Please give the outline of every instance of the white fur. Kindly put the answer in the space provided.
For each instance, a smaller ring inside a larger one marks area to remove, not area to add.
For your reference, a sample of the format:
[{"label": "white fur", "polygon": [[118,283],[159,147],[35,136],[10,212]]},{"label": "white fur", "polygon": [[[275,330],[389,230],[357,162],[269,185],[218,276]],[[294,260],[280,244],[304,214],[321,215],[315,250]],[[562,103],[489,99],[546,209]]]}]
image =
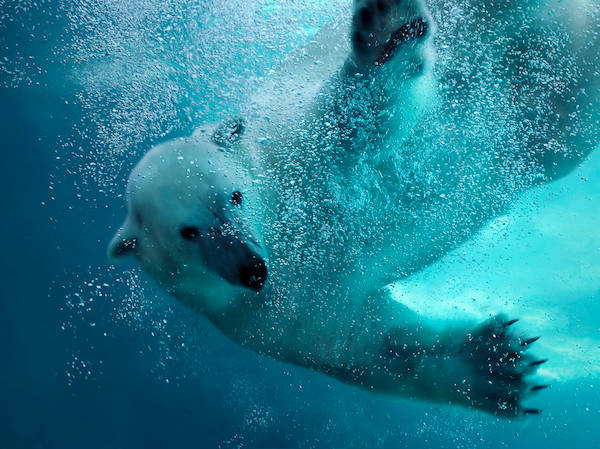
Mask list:
[{"label": "white fur", "polygon": [[[201,311],[228,336],[244,346],[279,359],[315,369],[371,390],[461,404],[505,415],[522,413],[521,401],[529,395],[526,379],[515,387],[505,383],[505,372],[529,375],[526,354],[515,367],[505,360],[489,360],[492,344],[496,353],[520,351],[519,337],[505,331],[503,318],[495,318],[477,328],[451,322],[440,333],[403,305],[389,299],[386,284],[430,264],[473,233],[490,218],[503,212],[517,195],[538,182],[564,174],[556,164],[556,174],[543,173],[544,166],[507,150],[509,135],[492,138],[500,126],[494,119],[515,120],[508,112],[513,97],[468,98],[460,91],[437,92],[430,35],[435,27],[421,1],[383,1],[392,12],[374,17],[382,26],[374,36],[357,18],[362,7],[374,7],[375,1],[358,1],[352,31],[373,37],[367,51],[359,52],[356,46],[339,71],[320,85],[316,100],[308,107],[298,107],[294,100],[268,108],[263,95],[255,103],[242,144],[214,141],[214,126],[203,127],[190,138],[171,141],[152,149],[134,169],[128,184],[128,217],[108,249],[113,258],[134,254],[144,269],[180,300]],[[269,271],[266,287],[258,293],[228,282],[206,266],[222,259],[221,271],[237,262],[226,248],[208,245],[209,250],[181,239],[180,228],[191,223],[203,232],[223,223],[234,228],[251,252],[266,257]],[[408,40],[382,65],[375,64],[387,37],[406,22],[419,17],[428,19],[430,34],[421,39]],[[332,56],[319,44],[313,43],[291,62]],[[281,78],[270,87],[280,94],[268,97],[272,101],[287,93],[297,98],[288,80]],[[232,206],[229,199],[236,189],[245,195],[242,208]],[[120,243],[136,238],[135,249],[119,251]],[[589,85],[597,99],[597,76]],[[319,67],[316,72],[323,76],[330,69]],[[482,124],[476,117],[486,117],[491,121]],[[259,108],[269,120],[260,120]],[[577,142],[596,137],[579,136]]]}]

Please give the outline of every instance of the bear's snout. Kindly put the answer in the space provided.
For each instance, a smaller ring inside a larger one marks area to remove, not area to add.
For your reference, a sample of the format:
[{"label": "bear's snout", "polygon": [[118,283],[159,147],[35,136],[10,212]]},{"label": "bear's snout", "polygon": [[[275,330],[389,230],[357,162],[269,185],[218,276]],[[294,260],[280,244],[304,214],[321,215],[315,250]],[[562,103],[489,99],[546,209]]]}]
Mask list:
[{"label": "bear's snout", "polygon": [[240,280],[241,284],[254,291],[258,292],[263,288],[267,278],[267,272],[268,272],[266,264],[264,260],[260,258],[256,258],[256,260],[251,264],[244,267],[240,270]]}]

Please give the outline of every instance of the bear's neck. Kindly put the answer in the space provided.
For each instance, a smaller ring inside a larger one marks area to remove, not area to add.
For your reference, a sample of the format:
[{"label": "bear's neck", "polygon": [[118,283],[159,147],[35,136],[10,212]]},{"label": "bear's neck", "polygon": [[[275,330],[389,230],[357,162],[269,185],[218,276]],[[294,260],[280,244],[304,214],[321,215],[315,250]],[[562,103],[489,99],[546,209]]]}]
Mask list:
[{"label": "bear's neck", "polygon": [[[202,310],[207,319],[227,337],[246,348],[282,361],[320,370],[333,369],[348,363],[347,355],[373,353],[374,349],[364,345],[373,346],[377,344],[373,338],[359,341],[356,337],[358,329],[363,329],[366,325],[370,328],[381,321],[364,313],[364,305],[357,301],[348,301],[347,297],[337,297],[332,291],[327,304],[317,302],[318,295],[309,293],[310,289],[294,293],[290,286],[280,286],[274,289],[273,284],[269,284],[259,293],[241,291],[235,300],[230,302],[228,306],[219,310]],[[372,329],[374,335],[382,334],[381,330]]]}]

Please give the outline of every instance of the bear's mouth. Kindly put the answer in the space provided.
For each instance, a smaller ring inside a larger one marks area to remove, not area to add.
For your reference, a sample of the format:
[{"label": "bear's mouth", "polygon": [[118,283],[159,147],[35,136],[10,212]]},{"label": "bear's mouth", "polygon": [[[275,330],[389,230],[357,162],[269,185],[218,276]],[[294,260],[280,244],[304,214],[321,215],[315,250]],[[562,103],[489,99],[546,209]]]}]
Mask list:
[{"label": "bear's mouth", "polygon": [[[210,238],[199,238],[199,249],[207,268],[215,272],[227,282],[232,285],[243,287],[255,292],[261,291],[265,285],[268,274],[268,270],[263,248],[254,237],[253,233],[239,223],[234,226],[229,225],[228,232],[211,233]],[[225,228],[224,224],[221,228]]]},{"label": "bear's mouth", "polygon": [[240,284],[248,288],[253,291],[258,292],[264,287],[267,277],[268,270],[265,261],[256,255],[256,260],[251,264],[241,268],[239,275]]}]

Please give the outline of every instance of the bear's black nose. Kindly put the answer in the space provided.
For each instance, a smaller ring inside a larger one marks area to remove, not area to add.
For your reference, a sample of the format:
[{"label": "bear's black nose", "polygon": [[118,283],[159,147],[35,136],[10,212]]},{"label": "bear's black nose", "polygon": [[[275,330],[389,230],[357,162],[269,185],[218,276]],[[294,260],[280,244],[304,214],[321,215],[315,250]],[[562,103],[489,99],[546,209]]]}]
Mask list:
[{"label": "bear's black nose", "polygon": [[240,275],[242,284],[252,290],[257,292],[261,290],[264,286],[267,276],[267,267],[265,261],[260,258],[250,265],[246,266],[241,269]]}]

